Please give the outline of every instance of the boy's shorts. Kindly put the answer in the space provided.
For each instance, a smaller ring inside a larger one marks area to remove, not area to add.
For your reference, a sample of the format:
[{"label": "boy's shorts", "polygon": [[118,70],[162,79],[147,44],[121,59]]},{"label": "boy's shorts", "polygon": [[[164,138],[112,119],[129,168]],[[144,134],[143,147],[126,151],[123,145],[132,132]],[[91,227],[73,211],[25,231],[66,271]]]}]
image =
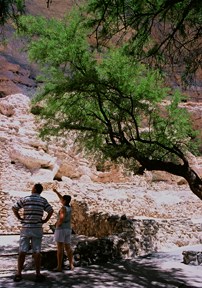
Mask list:
[{"label": "boy's shorts", "polygon": [[71,229],[57,229],[57,227],[54,233],[55,241],[58,242],[64,243],[66,244],[70,244],[71,242]]}]

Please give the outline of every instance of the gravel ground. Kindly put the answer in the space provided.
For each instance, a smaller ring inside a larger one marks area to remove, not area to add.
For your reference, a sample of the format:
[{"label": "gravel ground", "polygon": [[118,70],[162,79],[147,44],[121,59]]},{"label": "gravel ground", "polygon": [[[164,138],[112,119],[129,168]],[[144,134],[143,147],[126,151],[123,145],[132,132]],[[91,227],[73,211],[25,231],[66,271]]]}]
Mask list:
[{"label": "gravel ground", "polygon": [[[105,288],[117,288],[121,287],[128,288],[141,288],[145,287],[150,288],[156,287],[179,288],[202,288],[202,266],[186,265],[182,262],[182,251],[187,250],[191,250],[202,251],[202,245],[189,246],[150,255],[146,257],[137,258],[132,260],[127,260],[104,264],[106,265],[94,265],[86,267],[75,267],[74,271],[69,271],[67,266],[63,273],[54,273],[48,270],[42,270],[42,273],[47,277],[44,283],[34,283],[35,276],[33,268],[25,269],[22,281],[17,283],[12,280],[16,269],[18,245],[19,235],[14,235],[12,236],[0,236],[0,288],[15,287],[50,287],[54,288],[59,287],[86,288]],[[55,248],[52,235],[45,235],[44,238],[42,250]],[[30,261],[31,255],[27,255],[26,262]],[[78,242],[78,238],[74,238],[74,243]]]}]

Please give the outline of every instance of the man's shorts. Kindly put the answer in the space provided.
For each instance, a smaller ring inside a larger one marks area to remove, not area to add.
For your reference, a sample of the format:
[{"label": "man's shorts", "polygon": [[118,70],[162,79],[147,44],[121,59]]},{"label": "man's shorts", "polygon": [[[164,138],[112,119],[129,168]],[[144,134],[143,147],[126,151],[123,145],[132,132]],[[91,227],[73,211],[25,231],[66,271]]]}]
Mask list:
[{"label": "man's shorts", "polygon": [[58,242],[64,243],[66,244],[70,244],[71,242],[71,229],[57,229],[57,227],[54,233],[55,241]]},{"label": "man's shorts", "polygon": [[40,229],[22,229],[21,231],[19,247],[19,251],[22,252],[26,252],[26,253],[30,250],[32,250],[33,253],[40,253],[41,251],[42,235],[42,230]]}]

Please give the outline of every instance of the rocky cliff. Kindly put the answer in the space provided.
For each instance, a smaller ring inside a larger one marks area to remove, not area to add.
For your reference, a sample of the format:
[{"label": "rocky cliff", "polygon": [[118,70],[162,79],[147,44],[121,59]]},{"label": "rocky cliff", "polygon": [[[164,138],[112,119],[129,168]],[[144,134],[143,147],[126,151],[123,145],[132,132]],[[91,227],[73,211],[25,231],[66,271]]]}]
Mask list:
[{"label": "rocky cliff", "polygon": [[[38,71],[37,65],[29,62],[27,56],[26,52],[23,51],[23,47],[24,43],[20,40],[15,37],[15,30],[11,25],[7,24],[2,30],[0,34],[0,98],[15,93],[23,93],[30,97],[32,97],[36,89],[38,84],[36,80],[36,76]],[[69,0],[59,1],[54,1],[47,9],[47,1],[43,0],[38,0],[34,1],[28,0],[26,2],[26,13],[33,15],[41,15],[47,17],[55,17],[59,18],[64,16],[71,8],[74,1]]]},{"label": "rocky cliff", "polygon": [[[14,94],[0,99],[0,194],[1,198],[0,209],[0,233],[7,234],[19,233],[20,225],[11,212],[11,206],[16,200],[30,193],[33,184],[40,181],[44,187],[43,196],[47,198],[54,207],[55,213],[49,224],[54,224],[56,217],[56,213],[61,205],[52,190],[55,186],[62,194],[68,193],[72,196],[73,214],[73,227],[77,234],[96,237],[105,237],[111,235],[117,235],[127,251],[126,255],[132,255],[136,250],[136,254],[140,255],[152,250],[160,250],[174,245],[179,246],[202,243],[202,204],[195,195],[191,192],[183,179],[161,172],[146,173],[142,176],[135,176],[126,172],[122,167],[109,166],[107,171],[98,171],[95,165],[90,160],[85,158],[82,152],[74,145],[73,138],[58,139],[52,138],[49,142],[41,140],[38,135],[38,124],[34,116],[30,111],[30,99],[22,94]],[[190,160],[194,169],[202,176],[202,159],[190,155]],[[48,223],[44,228],[45,232],[51,233]],[[201,113],[202,107],[197,107]]]}]

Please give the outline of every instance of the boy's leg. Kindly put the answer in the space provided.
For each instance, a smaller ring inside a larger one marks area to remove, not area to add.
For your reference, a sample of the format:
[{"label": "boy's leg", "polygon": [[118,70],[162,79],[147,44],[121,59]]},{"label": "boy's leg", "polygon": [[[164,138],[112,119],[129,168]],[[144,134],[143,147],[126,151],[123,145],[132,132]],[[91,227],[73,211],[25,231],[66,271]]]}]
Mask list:
[{"label": "boy's leg", "polygon": [[74,269],[73,256],[73,252],[70,244],[65,244],[65,251],[66,251],[69,262],[70,268],[72,271]]},{"label": "boy's leg", "polygon": [[63,256],[64,248],[64,243],[60,242],[57,242],[57,266],[56,270],[58,271],[62,271]]}]

